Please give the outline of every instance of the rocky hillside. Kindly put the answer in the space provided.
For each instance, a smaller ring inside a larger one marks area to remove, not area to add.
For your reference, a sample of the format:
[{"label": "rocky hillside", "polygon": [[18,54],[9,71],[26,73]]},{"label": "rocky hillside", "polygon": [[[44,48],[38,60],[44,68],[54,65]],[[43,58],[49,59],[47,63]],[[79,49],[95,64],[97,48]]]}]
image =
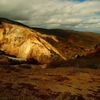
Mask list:
[{"label": "rocky hillside", "polygon": [[46,64],[52,62],[57,62],[63,60],[65,60],[74,59],[78,57],[85,56],[88,54],[94,53],[98,51],[100,51],[100,34],[89,32],[77,32],[70,30],[53,29],[49,29],[31,28],[29,27],[20,23],[3,18],[0,18],[0,50],[4,52],[11,60],[12,58],[8,56],[12,56],[16,58],[13,58],[17,60],[27,61],[31,61],[35,63]]},{"label": "rocky hillside", "polygon": [[70,30],[53,29],[49,29],[31,28],[27,26],[20,23],[9,20],[8,19],[0,18],[0,100],[100,100],[100,34],[88,32],[77,32]]},{"label": "rocky hillside", "polygon": [[99,49],[100,38],[100,34],[89,32],[78,32],[70,30],[53,29],[48,29],[32,28],[35,30],[43,34],[46,34],[50,36],[50,35],[54,35],[58,38],[55,38],[60,42],[54,42],[53,40],[46,38],[47,41],[51,43],[51,44],[57,48],[58,48],[59,52],[63,54],[67,59],[73,59],[77,57],[84,56],[85,56],[90,53],[94,53],[98,51],[97,48],[98,47]]},{"label": "rocky hillside", "polygon": [[4,52],[5,54],[17,57],[17,58],[21,58],[21,59],[30,61],[30,60],[38,62],[43,64],[44,63],[48,63],[55,60],[62,59],[66,60],[66,59],[61,53],[60,54],[58,50],[47,41],[44,38],[46,37],[52,39],[53,39],[54,42],[58,42],[58,41],[55,36],[52,36],[44,35],[24,25],[20,23],[12,21],[7,19],[1,18],[0,21],[0,50]]}]

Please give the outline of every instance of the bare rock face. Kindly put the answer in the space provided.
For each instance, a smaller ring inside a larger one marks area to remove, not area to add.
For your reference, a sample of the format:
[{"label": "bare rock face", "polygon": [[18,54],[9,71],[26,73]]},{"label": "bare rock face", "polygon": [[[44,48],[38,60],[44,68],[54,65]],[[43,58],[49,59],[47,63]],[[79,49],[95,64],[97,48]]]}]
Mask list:
[{"label": "bare rock face", "polygon": [[[33,59],[43,64],[44,63],[48,63],[55,59],[57,59],[61,58],[65,60],[66,60],[66,58],[62,56],[63,55],[59,53],[58,50],[45,40],[44,37],[48,36],[46,35],[44,35],[30,28],[20,24],[20,23],[15,22],[5,19],[0,19],[0,50],[9,55],[13,55],[24,60],[31,60]],[[57,39],[54,38],[55,42],[58,42]]]}]

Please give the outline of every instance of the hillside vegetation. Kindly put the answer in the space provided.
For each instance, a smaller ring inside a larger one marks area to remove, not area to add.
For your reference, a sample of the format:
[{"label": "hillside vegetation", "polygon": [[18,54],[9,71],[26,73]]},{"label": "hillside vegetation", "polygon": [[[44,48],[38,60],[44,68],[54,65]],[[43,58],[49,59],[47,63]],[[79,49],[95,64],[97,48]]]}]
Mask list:
[{"label": "hillside vegetation", "polygon": [[88,54],[89,53],[93,53],[94,51],[94,54],[97,50],[95,48],[100,42],[100,34],[96,33],[88,32],[77,32],[70,30],[53,29],[47,29],[33,28],[35,30],[43,34],[52,35],[56,36],[56,37],[59,42],[56,42],[46,37],[46,40],[58,49],[60,53],[61,52],[64,56],[66,56],[67,59],[72,59],[78,56],[84,56]]}]

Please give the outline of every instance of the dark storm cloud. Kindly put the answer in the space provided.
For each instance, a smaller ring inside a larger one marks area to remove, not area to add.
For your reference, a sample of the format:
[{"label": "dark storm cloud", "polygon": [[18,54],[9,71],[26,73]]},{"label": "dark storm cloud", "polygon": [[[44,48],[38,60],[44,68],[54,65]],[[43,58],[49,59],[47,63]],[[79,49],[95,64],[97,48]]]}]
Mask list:
[{"label": "dark storm cloud", "polygon": [[100,1],[98,0],[86,0],[83,2],[79,2],[76,0],[2,0],[0,3],[0,17],[4,17],[21,22],[27,25],[34,27],[54,28],[62,28],[66,29],[67,28],[79,30],[79,29],[84,31],[85,30],[90,30],[92,27],[92,31],[93,30],[99,31],[100,27],[100,15],[97,15],[96,12],[100,12]]},{"label": "dark storm cloud", "polygon": [[26,20],[30,19],[31,15],[31,13],[34,11],[31,10],[31,6],[30,2],[27,1],[31,1],[30,0],[26,0],[27,2],[26,2],[23,0],[2,0],[0,3],[0,15],[1,17],[5,17],[15,20]]}]

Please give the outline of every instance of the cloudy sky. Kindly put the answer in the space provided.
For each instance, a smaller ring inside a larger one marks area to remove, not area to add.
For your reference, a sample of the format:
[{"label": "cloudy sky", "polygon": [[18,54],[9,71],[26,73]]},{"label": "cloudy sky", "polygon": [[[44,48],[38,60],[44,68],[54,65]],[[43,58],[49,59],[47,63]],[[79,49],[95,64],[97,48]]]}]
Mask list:
[{"label": "cloudy sky", "polygon": [[96,32],[100,33],[100,0],[1,0],[0,3],[0,17],[3,17],[8,18],[12,20],[18,21],[32,27],[38,27],[52,29],[52,28],[69,29],[79,31],[89,31]]}]

